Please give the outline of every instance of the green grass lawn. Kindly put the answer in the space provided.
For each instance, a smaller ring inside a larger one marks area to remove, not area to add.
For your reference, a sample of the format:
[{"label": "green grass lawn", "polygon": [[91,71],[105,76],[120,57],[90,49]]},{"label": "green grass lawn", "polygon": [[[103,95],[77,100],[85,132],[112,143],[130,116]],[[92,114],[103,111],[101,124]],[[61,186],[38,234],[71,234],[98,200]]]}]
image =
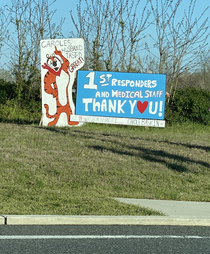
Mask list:
[{"label": "green grass lawn", "polygon": [[163,128],[152,128],[91,124],[87,124],[81,127],[63,128],[52,128],[27,125],[20,125],[0,123],[0,175],[0,214],[37,214],[80,215],[158,215],[158,212],[132,205],[121,204],[112,197],[119,197],[176,200],[210,201],[210,127],[190,124]]}]

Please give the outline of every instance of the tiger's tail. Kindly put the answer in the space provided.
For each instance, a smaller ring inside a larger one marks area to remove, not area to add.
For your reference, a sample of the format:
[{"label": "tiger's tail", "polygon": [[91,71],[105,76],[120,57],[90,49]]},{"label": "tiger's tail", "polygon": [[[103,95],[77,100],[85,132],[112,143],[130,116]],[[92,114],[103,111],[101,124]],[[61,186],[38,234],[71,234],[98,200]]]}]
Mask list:
[{"label": "tiger's tail", "polygon": [[53,115],[49,114],[49,105],[45,104],[44,105],[44,106],[46,110],[46,114],[47,118],[51,118],[50,119],[54,118],[54,120],[53,121],[48,123],[48,126],[52,126],[56,124],[57,123],[59,118],[59,114],[57,112]]}]

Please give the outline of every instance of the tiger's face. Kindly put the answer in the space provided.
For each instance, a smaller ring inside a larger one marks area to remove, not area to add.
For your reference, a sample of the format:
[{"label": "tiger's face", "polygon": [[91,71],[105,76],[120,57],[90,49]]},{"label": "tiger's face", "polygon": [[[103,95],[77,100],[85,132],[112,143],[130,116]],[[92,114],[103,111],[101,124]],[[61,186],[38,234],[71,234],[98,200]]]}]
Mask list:
[{"label": "tiger's face", "polygon": [[57,57],[54,53],[52,56],[47,55],[47,59],[46,63],[50,68],[56,72],[60,72],[59,71],[61,68],[63,63],[62,59],[58,56]]},{"label": "tiger's face", "polygon": [[53,56],[51,56],[47,54],[47,56],[46,54],[47,59],[46,63],[42,66],[44,69],[47,69],[54,74],[58,76],[60,76],[61,71],[62,69],[63,61],[61,57],[57,55],[53,54],[51,55]]},{"label": "tiger's face", "polygon": [[53,56],[47,58],[47,60],[46,64],[52,69],[56,72],[58,72],[62,66],[61,59],[57,58],[59,57],[53,54]]}]

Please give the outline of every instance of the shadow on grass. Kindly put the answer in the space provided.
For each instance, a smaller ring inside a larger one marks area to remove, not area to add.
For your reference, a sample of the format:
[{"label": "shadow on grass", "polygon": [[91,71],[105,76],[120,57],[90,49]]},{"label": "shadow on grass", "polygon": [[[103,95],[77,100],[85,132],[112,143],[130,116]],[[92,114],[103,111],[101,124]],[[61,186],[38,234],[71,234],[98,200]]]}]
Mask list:
[{"label": "shadow on grass", "polygon": [[41,120],[30,120],[26,119],[28,120],[22,119],[9,119],[0,117],[0,122],[3,123],[17,124],[20,125],[31,125],[33,124],[38,125],[40,121]]},{"label": "shadow on grass", "polygon": [[[154,139],[148,139],[137,137],[130,137],[130,139],[137,139],[143,141],[156,142],[161,143],[165,143],[171,145],[183,146],[192,149],[198,149],[203,150],[207,152],[209,152],[210,150],[210,146],[194,145],[195,144],[183,143],[173,142],[169,141],[165,141]],[[93,135],[92,138],[96,138],[95,133],[91,131],[88,131],[74,130],[74,132],[80,132],[81,135],[86,134]],[[110,136],[115,137],[119,137],[119,135],[115,134],[116,135],[105,133],[100,133],[101,136],[108,137]]]},{"label": "shadow on grass", "polygon": [[[204,151],[209,152],[210,150],[210,146],[194,145],[196,144],[183,143],[179,142],[181,143],[175,142],[162,140],[152,139],[148,139],[138,138],[139,140],[154,141],[152,142],[164,143],[168,144],[173,145],[183,146],[188,148],[204,150]],[[131,139],[135,139],[133,138],[131,137]]]},{"label": "shadow on grass", "polygon": [[164,142],[168,144],[175,145],[179,145],[189,148],[204,150],[204,151],[209,152],[210,150],[210,146],[204,146],[191,144],[179,143],[173,142],[161,141],[159,142]]},{"label": "shadow on grass", "polygon": [[133,150],[138,151],[138,155],[134,152],[124,151],[111,148],[109,148],[101,146],[89,146],[90,148],[98,150],[102,152],[103,152],[103,150],[109,151],[113,153],[121,155],[125,155],[139,157],[147,161],[159,163],[163,164],[167,167],[178,172],[187,172],[188,168],[184,166],[180,165],[177,163],[172,163],[168,162],[165,158],[178,161],[181,164],[184,162],[186,162],[198,164],[205,167],[210,168],[210,164],[202,161],[198,161],[187,158],[183,156],[177,155],[172,154],[161,150],[154,150],[141,147],[130,146],[126,146],[127,151],[128,150]]},{"label": "shadow on grass", "polygon": [[64,136],[68,135],[75,136],[74,133],[75,132],[71,130],[73,129],[69,129],[73,127],[64,127],[48,126],[37,126],[34,128],[40,128],[44,130],[60,134],[63,134]]},{"label": "shadow on grass", "polygon": [[[196,164],[209,168],[210,168],[210,164],[200,160],[194,160],[187,157],[174,154],[161,150],[157,150],[149,148],[138,146],[126,145],[119,142],[115,139],[119,138],[123,139],[123,135],[119,134],[99,133],[92,131],[82,129],[78,130],[74,129],[69,129],[69,127],[60,128],[52,127],[40,127],[42,128],[54,132],[66,135],[77,136],[77,135],[81,138],[88,139],[88,138],[97,140],[105,142],[112,142],[115,144],[119,144],[120,147],[123,147],[123,149],[111,148],[105,146],[97,145],[88,145],[88,147],[97,150],[101,152],[105,151],[109,151],[115,154],[133,156],[139,157],[147,161],[159,163],[163,164],[170,169],[179,172],[187,172],[189,169],[185,166],[181,165],[185,162]],[[162,143],[167,143],[168,145],[172,145],[183,146],[188,148],[205,150],[206,152],[210,151],[210,147],[190,144],[167,141],[148,139],[137,137],[130,139],[137,139],[143,141],[155,142]],[[177,161],[177,163],[170,163],[169,160],[173,161]],[[108,137],[116,138],[113,140]]]},{"label": "shadow on grass", "polygon": [[[155,142],[162,143],[166,143],[170,145],[176,145],[181,146],[179,145],[192,149],[190,148],[203,150],[205,151],[208,152],[210,151],[210,146],[195,145],[193,144],[186,143],[182,143],[167,141],[160,140],[152,138],[151,139],[138,137],[130,137],[130,139],[133,139],[138,140],[136,139],[143,141]],[[90,138],[97,138],[95,132],[86,130],[75,130],[75,129],[71,132],[79,133],[77,134],[83,135],[87,137],[87,134],[93,136]],[[112,134],[106,133],[100,133],[100,136],[109,137],[109,136],[116,137],[122,136],[123,138],[123,135],[116,134],[110,133]],[[64,130],[61,130],[57,132],[64,132]],[[68,129],[65,131],[69,133]]]}]

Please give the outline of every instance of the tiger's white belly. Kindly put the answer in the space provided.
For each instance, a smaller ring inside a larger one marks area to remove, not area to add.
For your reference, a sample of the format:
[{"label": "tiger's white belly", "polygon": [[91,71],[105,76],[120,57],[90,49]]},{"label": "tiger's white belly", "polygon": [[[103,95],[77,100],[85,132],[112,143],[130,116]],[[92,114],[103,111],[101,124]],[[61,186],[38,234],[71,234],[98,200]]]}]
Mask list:
[{"label": "tiger's white belly", "polygon": [[63,71],[61,71],[61,75],[56,77],[56,81],[58,89],[58,99],[61,104],[61,105],[65,106],[67,103],[67,94],[66,90],[69,80],[69,76]]}]

